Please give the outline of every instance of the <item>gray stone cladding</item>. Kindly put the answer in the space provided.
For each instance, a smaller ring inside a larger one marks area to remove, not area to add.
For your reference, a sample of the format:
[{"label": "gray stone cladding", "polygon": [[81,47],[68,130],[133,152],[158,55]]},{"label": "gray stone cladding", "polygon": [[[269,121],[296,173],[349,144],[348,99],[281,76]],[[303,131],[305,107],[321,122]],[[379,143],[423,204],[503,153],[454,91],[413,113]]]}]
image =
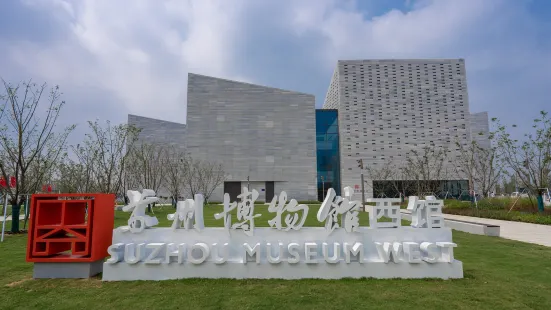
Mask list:
[{"label": "gray stone cladding", "polygon": [[[285,189],[290,198],[301,200],[317,200],[316,186],[315,117],[315,101],[313,95],[216,78],[189,73],[188,77],[187,122],[187,147],[191,156],[198,158],[221,163],[228,175],[227,181],[241,181],[245,186],[248,176],[251,182],[251,189],[255,188],[264,196],[262,189],[265,181],[275,181],[275,196]],[[212,202],[222,200],[223,186],[219,186],[211,198]]]},{"label": "gray stone cladding", "polygon": [[324,103],[323,108],[326,109],[338,109],[339,107],[340,100],[339,99],[339,72],[338,65],[337,67],[334,71],[326,97]]},{"label": "gray stone cladding", "polygon": [[[172,146],[181,151],[186,152],[186,125],[178,123],[128,114],[128,124],[135,126],[141,130],[135,145],[139,145],[142,143],[165,146]],[[172,194],[164,187],[161,187],[156,194],[161,197],[168,197]],[[142,189],[133,189],[137,191]]]},{"label": "gray stone cladding", "polygon": [[128,114],[128,124],[133,125],[141,129],[141,131],[138,137],[138,143],[144,143],[166,145],[173,145],[185,151],[186,139],[186,125],[184,124],[166,121],[145,117]]},{"label": "gray stone cladding", "polygon": [[[454,159],[457,155],[456,141],[465,144],[471,141],[471,117],[469,110],[465,65],[464,59],[444,59],[422,60],[407,59],[405,60],[352,60],[338,61],[323,108],[337,108],[339,112],[342,187],[360,185],[360,173],[357,160],[363,159],[364,165],[377,168],[389,163],[402,164],[409,151],[431,145],[449,148],[450,154],[446,167],[449,173],[447,179],[455,179],[452,170]],[[367,198],[372,196],[371,186],[366,187]],[[372,180],[367,180],[369,186]]]},{"label": "gray stone cladding", "polygon": [[477,142],[478,145],[484,148],[490,148],[491,144],[489,138],[489,118],[487,112],[481,112],[477,113],[472,113],[470,118],[471,130],[471,135],[473,140]]}]

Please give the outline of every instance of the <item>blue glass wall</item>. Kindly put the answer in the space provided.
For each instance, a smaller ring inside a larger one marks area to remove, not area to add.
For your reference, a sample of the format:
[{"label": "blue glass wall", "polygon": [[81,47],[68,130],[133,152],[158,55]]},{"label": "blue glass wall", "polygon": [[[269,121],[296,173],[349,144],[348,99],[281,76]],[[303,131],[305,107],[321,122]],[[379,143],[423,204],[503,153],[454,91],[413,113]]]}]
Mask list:
[{"label": "blue glass wall", "polygon": [[337,194],[341,194],[340,163],[339,134],[338,125],[338,110],[316,110],[316,141],[317,163],[317,176],[318,200],[322,200],[324,196],[323,191],[327,192],[327,189],[332,187]]}]

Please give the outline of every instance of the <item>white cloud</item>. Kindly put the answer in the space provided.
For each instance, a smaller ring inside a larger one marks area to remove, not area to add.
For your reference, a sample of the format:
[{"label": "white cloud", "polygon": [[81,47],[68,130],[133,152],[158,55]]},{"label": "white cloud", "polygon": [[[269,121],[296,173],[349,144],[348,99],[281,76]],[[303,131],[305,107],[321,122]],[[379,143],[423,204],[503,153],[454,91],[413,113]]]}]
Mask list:
[{"label": "white cloud", "polygon": [[67,39],[45,46],[30,42],[18,42],[10,45],[10,54],[13,60],[35,76],[61,84],[66,88],[76,85],[92,84],[116,95],[131,113],[140,114],[183,122],[185,113],[185,95],[188,71],[239,79],[228,70],[228,65],[233,59],[231,45],[239,38],[234,23],[239,13],[237,2],[200,1],[168,1],[161,5],[154,1],[100,1],[92,0],[70,2],[59,0],[50,0],[48,6],[43,2],[26,0],[27,4],[48,12],[55,11],[61,6],[66,11]]},{"label": "white cloud", "polygon": [[499,2],[495,1],[466,1],[424,1],[422,5],[417,5],[415,10],[404,13],[395,9],[369,20],[364,19],[362,14],[354,10],[338,8],[319,2],[315,8],[308,6],[295,6],[291,27],[298,33],[318,32],[328,40],[326,48],[324,49],[326,60],[360,58],[436,57],[450,47],[464,34],[474,32],[477,25],[484,22],[488,16]]},{"label": "white cloud", "polygon": [[491,116],[496,116],[508,122],[525,122],[534,117],[538,110],[546,108],[549,91],[543,84],[551,79],[551,46],[540,43],[541,39],[549,37],[551,29],[533,17],[526,8],[527,2],[495,0],[426,0],[415,2],[411,11],[391,10],[384,14],[367,20],[357,11],[344,8],[335,8],[332,2],[317,2],[316,7],[298,5],[294,7],[293,19],[289,27],[299,36],[312,36],[316,34],[325,39],[324,45],[317,49],[321,52],[320,64],[325,65],[328,78],[338,59],[402,58],[466,58],[471,107],[472,111],[488,110]]},{"label": "white cloud", "polygon": [[[535,111],[546,89],[543,85],[536,88],[534,81],[549,80],[551,61],[548,46],[540,46],[535,34],[542,31],[525,8],[525,2],[494,0],[424,0],[406,4],[409,11],[388,10],[385,14],[368,19],[358,10],[355,1],[323,0],[284,1],[220,0],[113,1],[109,0],[23,0],[28,6],[50,15],[63,25],[58,39],[47,42],[0,39],[0,53],[10,68],[19,68],[30,76],[61,85],[63,90],[87,87],[107,94],[112,105],[122,105],[130,113],[180,122],[184,122],[187,79],[187,73],[192,72],[245,81],[264,81],[271,71],[286,71],[284,75],[274,77],[281,81],[278,87],[286,86],[287,77],[292,76],[306,81],[313,80],[321,87],[311,91],[323,97],[337,59],[358,58],[435,58],[466,57],[472,108],[477,111],[490,109],[491,115],[504,113],[500,106],[506,103],[515,109],[510,98],[526,93],[540,94],[533,98]],[[265,56],[255,54],[262,43],[259,39],[283,41],[283,45],[268,57],[282,58],[263,62],[263,66],[256,65],[255,61]],[[296,60],[287,68],[274,67],[286,62],[289,55],[301,55],[302,59]],[[289,84],[290,89],[309,92],[305,89]],[[320,68],[317,74],[306,71],[312,68]],[[78,93],[72,93],[73,100],[79,102]],[[248,71],[236,64],[253,68]]]}]

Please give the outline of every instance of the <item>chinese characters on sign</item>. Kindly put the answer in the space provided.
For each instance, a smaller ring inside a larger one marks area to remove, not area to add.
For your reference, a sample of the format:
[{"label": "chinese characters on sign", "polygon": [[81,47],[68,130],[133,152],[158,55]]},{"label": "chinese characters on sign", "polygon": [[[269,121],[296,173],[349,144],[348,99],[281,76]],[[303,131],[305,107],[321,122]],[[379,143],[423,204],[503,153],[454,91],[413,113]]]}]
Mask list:
[{"label": "chinese characters on sign", "polygon": [[[317,218],[320,221],[325,221],[325,228],[330,231],[340,227],[338,222],[340,214],[341,218],[341,223],[344,229],[348,232],[355,232],[359,226],[359,217],[358,217],[361,205],[361,202],[357,201],[351,201],[351,196],[347,194],[348,198],[343,198],[339,196],[336,196],[334,189],[330,188],[324,201],[318,211]],[[352,190],[347,186],[344,191],[349,194]]]},{"label": "chinese characters on sign", "polygon": [[[225,194],[222,209],[217,213],[210,213],[200,193],[193,198],[177,202],[176,212],[167,216],[172,223],[171,227],[162,228],[152,227],[158,224],[157,217],[145,215],[145,208],[158,200],[154,191],[145,190],[141,193],[129,190],[130,204],[122,209],[132,213],[127,225],[114,230],[112,244],[107,251],[111,257],[104,263],[103,279],[108,281],[123,280],[155,280],[189,278],[278,278],[291,279],[314,278],[338,279],[343,277],[408,278],[463,278],[462,262],[454,259],[451,229],[443,226],[442,210],[443,202],[427,196],[424,201],[416,197],[410,197],[408,208],[412,211],[413,221],[411,227],[401,227],[400,199],[368,199],[364,209],[360,201],[354,200],[355,188],[345,186],[343,197],[339,196],[333,189],[329,189],[315,216],[309,215],[309,206],[297,202],[282,191],[268,203],[254,208],[260,193],[245,187],[235,201],[231,201],[229,194]],[[204,226],[204,211],[216,220],[222,220],[224,228],[210,228]],[[267,227],[256,227],[257,221],[261,219],[261,210],[268,211]],[[321,225],[308,224],[321,227],[304,227],[308,219],[320,221]],[[360,226],[360,218],[369,216],[369,227]]]},{"label": "chinese characters on sign", "polygon": [[142,232],[146,228],[152,227],[158,224],[158,218],[150,216],[145,214],[145,211],[148,205],[158,202],[159,198],[155,197],[155,192],[152,190],[144,189],[142,193],[135,191],[129,190],[127,193],[130,202],[127,206],[123,207],[123,211],[127,212],[132,211],[131,215],[128,221],[128,226],[120,227],[124,231],[130,231],[133,233],[138,233]]},{"label": "chinese characters on sign", "polygon": [[[325,223],[324,227],[330,233],[339,228],[343,228],[348,233],[356,232],[360,229],[359,214],[362,210],[361,202],[352,200],[354,190],[350,187],[344,187],[345,197],[338,196],[334,190],[330,188],[317,213],[317,220]],[[238,201],[230,202],[229,194],[224,194],[223,208],[222,212],[214,214],[215,220],[223,219],[225,230],[241,230],[248,236],[254,236],[255,220],[262,214],[255,214],[255,202],[260,194],[255,190],[249,191],[245,186],[242,193],[237,197]],[[304,226],[310,208],[305,204],[300,204],[294,199],[288,200],[287,193],[283,191],[279,196],[275,196],[269,204],[267,211],[276,215],[268,223],[271,228],[284,231],[299,230]],[[148,205],[158,201],[153,190],[144,190],[141,194],[136,191],[127,191],[131,203],[122,209],[127,212],[132,211],[128,225],[120,228],[123,232],[141,233],[146,229],[158,224],[157,218],[145,214],[145,210]],[[415,196],[411,196],[407,207],[412,213],[412,228],[444,228],[442,213],[443,201],[428,195],[424,201]],[[400,199],[388,198],[368,198],[365,209],[369,214],[369,228],[397,228],[401,226]],[[204,199],[201,194],[196,194],[194,198],[177,202],[176,212],[167,216],[172,222],[172,229],[193,229],[200,231],[205,228],[203,215]],[[232,213],[236,218],[236,222],[232,222]]]},{"label": "chinese characters on sign", "polygon": [[[279,200],[275,195],[269,206],[268,211],[272,213],[276,212],[276,216],[268,222],[271,227],[281,230],[282,228],[282,222],[281,224],[282,215],[285,211],[289,212],[293,212],[293,214],[287,214],[285,218],[286,227],[283,229],[288,232],[290,229],[299,230],[304,224],[308,214],[309,209],[307,205],[303,204],[298,204],[296,200],[292,199],[286,206],[287,200],[287,195],[284,191],[280,193]],[[297,225],[297,223],[300,217],[300,221]],[[300,210],[303,214],[299,214]]]},{"label": "chinese characters on sign", "polygon": [[202,195],[195,195],[195,200],[189,199],[182,201],[177,202],[177,208],[176,213],[167,215],[167,219],[173,221],[172,228],[173,229],[183,228],[186,229],[194,228],[199,231],[200,231],[204,228],[203,207],[204,200]]},{"label": "chinese characters on sign", "polygon": [[441,228],[444,226],[444,222],[442,214],[443,200],[436,200],[434,196],[427,196],[425,200],[419,200],[418,197],[412,196],[409,200],[407,209],[411,211],[412,217],[412,222],[411,226],[417,228]]},{"label": "chinese characters on sign", "polygon": [[[234,202],[230,203],[229,193],[224,195],[224,203],[223,201],[224,208],[222,213],[218,213],[214,215],[215,219],[224,218],[224,226],[227,230],[232,229],[242,229],[244,233],[250,236],[254,233],[254,219],[260,216],[260,214],[254,214],[254,203],[260,194],[255,190],[250,193],[245,186],[243,189],[243,193],[237,196],[240,202]],[[237,209],[237,220],[242,222],[231,224],[231,216],[230,212]]]},{"label": "chinese characters on sign", "polygon": [[[365,207],[369,211],[369,216],[370,226],[374,228],[395,228],[401,226],[400,199],[384,198],[365,199],[367,203],[376,203],[373,206],[369,205]],[[379,222],[378,220],[384,217],[391,220],[386,222],[383,221]]]}]

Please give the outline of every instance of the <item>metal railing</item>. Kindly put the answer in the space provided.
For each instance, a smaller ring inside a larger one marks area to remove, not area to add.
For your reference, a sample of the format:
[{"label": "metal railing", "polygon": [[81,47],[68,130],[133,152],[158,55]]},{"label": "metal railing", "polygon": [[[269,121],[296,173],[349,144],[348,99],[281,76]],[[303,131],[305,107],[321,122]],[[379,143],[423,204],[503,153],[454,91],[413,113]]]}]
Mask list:
[{"label": "metal railing", "polygon": [[[3,209],[3,218],[1,235],[0,242],[4,241],[6,223],[8,219],[7,213],[8,207],[8,200],[10,195],[5,194],[7,195],[0,196],[0,197],[4,198]],[[23,195],[19,195],[19,197],[23,196],[25,197],[24,210],[24,225],[23,229],[25,229],[29,216],[29,198],[30,194],[21,194]],[[16,220],[19,221],[19,217],[16,219],[13,218],[13,213],[12,215],[12,221]]]}]

